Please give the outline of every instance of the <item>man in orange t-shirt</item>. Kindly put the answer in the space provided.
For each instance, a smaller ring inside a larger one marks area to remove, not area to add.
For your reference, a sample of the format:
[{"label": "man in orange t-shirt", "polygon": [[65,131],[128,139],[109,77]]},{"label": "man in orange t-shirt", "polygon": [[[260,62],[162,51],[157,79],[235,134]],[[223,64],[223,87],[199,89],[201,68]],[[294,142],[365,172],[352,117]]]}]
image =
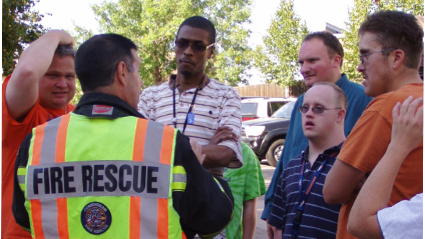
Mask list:
[{"label": "man in orange t-shirt", "polygon": [[[369,16],[359,29],[359,37],[360,63],[357,69],[364,77],[365,94],[375,98],[368,106],[356,124],[345,142],[333,167],[327,176],[323,190],[323,194],[326,202],[332,204],[344,203],[341,209],[338,222],[337,239],[345,239],[356,238],[347,231],[348,218],[353,204],[360,189],[368,174],[372,171],[384,154],[391,140],[392,120],[392,110],[397,102],[402,102],[411,95],[415,98],[423,97],[423,83],[419,75],[418,69],[423,49],[423,33],[414,16],[406,13],[393,11],[381,11]],[[408,200],[417,194],[423,192],[423,143],[421,142],[406,158],[401,167],[394,183],[389,204],[391,206],[404,199]]]},{"label": "man in orange t-shirt", "polygon": [[68,102],[75,96],[75,74],[74,63],[75,51],[73,47],[73,39],[66,31],[53,30],[48,32],[34,42],[23,52],[13,73],[4,80],[2,88],[2,190],[2,202],[1,215],[2,219],[1,232],[1,238],[31,238],[31,234],[23,230],[15,221],[12,212],[14,173],[15,161],[19,147],[26,135],[31,132],[32,128],[44,123],[54,118],[66,114],[76,108]]}]

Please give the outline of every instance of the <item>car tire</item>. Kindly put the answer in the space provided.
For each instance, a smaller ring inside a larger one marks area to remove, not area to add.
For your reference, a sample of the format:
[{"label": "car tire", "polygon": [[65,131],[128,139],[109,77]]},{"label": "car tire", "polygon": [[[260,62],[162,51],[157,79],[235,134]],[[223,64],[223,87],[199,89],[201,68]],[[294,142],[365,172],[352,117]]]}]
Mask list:
[{"label": "car tire", "polygon": [[276,166],[278,162],[284,146],[285,139],[279,139],[275,141],[274,141],[268,149],[267,151],[266,158],[270,166],[276,167]]}]

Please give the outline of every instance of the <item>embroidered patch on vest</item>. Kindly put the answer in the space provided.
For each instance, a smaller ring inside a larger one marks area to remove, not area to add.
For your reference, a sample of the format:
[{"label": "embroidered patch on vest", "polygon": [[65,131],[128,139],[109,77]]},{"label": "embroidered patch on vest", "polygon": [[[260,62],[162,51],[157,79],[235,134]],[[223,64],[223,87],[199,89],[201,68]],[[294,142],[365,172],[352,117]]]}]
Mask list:
[{"label": "embroidered patch on vest", "polygon": [[92,115],[112,115],[113,109],[113,107],[112,106],[100,105],[93,105],[92,111]]},{"label": "embroidered patch on vest", "polygon": [[108,208],[104,204],[97,202],[88,203],[84,208],[81,213],[81,222],[85,230],[90,233],[95,235],[99,235],[107,231],[111,224],[112,219],[111,214]]}]

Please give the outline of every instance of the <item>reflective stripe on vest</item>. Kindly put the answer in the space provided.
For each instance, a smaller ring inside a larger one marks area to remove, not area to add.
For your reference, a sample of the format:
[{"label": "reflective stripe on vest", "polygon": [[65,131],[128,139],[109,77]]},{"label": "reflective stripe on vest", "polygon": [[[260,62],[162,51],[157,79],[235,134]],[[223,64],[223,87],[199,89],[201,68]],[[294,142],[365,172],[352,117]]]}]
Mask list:
[{"label": "reflective stripe on vest", "polygon": [[25,194],[25,185],[26,171],[26,167],[20,167],[22,166],[18,167],[17,173],[18,183],[19,181],[19,186],[23,193]]},{"label": "reflective stripe on vest", "polygon": [[[30,204],[29,217],[30,215],[30,223],[32,230],[32,238],[69,238],[68,233],[68,219],[66,198],[56,198],[34,199],[28,198],[28,193],[31,189],[34,190],[33,181],[30,175],[32,171],[31,167],[47,164],[52,164],[56,162],[63,162],[63,156],[65,149],[63,145],[66,138],[66,131],[70,118],[70,113],[60,118],[54,119],[47,123],[33,129],[33,137],[31,141],[29,163],[27,167],[27,172],[28,178],[26,186],[26,200],[29,200]],[[48,182],[49,171],[42,172],[46,177],[46,182],[45,191],[50,191],[50,186]],[[62,126],[60,131],[58,128]]]},{"label": "reflective stripe on vest", "polygon": [[[102,203],[108,207],[112,220],[110,227],[100,236],[118,238],[184,238],[178,216],[172,205],[172,185],[177,185],[176,190],[185,191],[186,179],[184,169],[180,166],[173,167],[174,175],[169,171],[174,162],[174,153],[176,130],[158,123],[134,117],[125,117],[113,120],[96,118],[91,119],[71,113],[34,129],[30,149],[29,163],[27,167],[26,197],[33,238],[43,238],[96,237],[85,230],[81,223],[77,226],[80,214],[88,200]],[[112,143],[117,145],[103,149],[95,147]],[[124,211],[122,205],[129,205]],[[25,173],[21,179],[25,180]],[[128,228],[124,228],[128,223]]]},{"label": "reflective stripe on vest", "polygon": [[173,174],[172,191],[174,192],[179,191],[183,192],[185,190],[186,186],[186,181],[187,181],[185,169],[181,166],[174,166],[173,169]]}]

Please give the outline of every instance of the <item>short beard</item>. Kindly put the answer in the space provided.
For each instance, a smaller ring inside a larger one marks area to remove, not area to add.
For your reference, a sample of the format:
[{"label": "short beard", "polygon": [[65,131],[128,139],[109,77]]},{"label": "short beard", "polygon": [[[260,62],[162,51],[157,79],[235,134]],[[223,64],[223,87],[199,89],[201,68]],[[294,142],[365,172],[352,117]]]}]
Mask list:
[{"label": "short beard", "polygon": [[186,76],[190,76],[194,75],[193,72],[185,70],[181,71],[179,71],[182,75]]}]

